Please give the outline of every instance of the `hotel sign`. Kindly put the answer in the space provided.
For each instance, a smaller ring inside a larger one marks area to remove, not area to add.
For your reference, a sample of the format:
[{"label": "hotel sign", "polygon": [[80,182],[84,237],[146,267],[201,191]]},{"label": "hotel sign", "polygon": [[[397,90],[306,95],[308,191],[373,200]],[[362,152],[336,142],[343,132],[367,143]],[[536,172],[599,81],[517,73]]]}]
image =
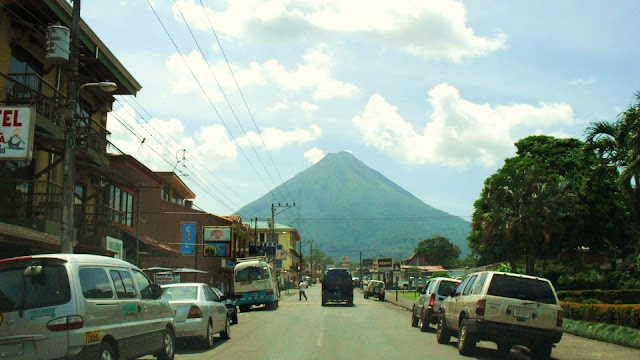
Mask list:
[{"label": "hotel sign", "polygon": [[31,160],[33,153],[34,134],[35,124],[35,108],[31,107],[0,107],[0,161],[5,160],[12,160],[27,161]]}]

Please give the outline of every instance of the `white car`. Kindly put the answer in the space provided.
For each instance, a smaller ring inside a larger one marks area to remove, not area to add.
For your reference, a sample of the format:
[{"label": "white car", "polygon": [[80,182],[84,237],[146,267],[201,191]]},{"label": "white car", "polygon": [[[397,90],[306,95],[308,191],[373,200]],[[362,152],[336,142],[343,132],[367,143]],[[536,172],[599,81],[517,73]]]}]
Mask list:
[{"label": "white car", "polygon": [[207,348],[212,348],[214,344],[214,335],[219,333],[221,337],[226,339],[230,338],[230,324],[231,320],[224,302],[208,285],[201,283],[181,283],[177,284],[162,285],[163,298],[169,301],[170,306],[175,312],[174,320],[175,322],[175,332],[177,338],[199,338]]}]

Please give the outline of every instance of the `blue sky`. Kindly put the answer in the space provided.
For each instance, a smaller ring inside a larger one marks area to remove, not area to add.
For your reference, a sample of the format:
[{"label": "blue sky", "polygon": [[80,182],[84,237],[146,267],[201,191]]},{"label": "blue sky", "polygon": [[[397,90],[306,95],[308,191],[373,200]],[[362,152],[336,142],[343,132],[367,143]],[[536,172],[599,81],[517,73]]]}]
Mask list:
[{"label": "blue sky", "polygon": [[[636,46],[640,27],[640,4],[636,1],[467,1],[257,0],[216,1],[204,0],[131,0],[119,2],[96,0],[82,3],[82,17],[143,86],[137,97],[118,97],[108,123],[112,142],[125,152],[134,155],[155,171],[178,169],[197,196],[195,204],[212,213],[228,215],[312,165],[327,154],[346,150],[430,205],[468,220],[486,178],[502,166],[504,159],[514,155],[514,141],[533,134],[583,138],[584,129],[593,121],[612,120],[630,104],[633,94],[640,89],[640,47]],[[153,11],[151,5],[179,49],[178,53]]]}]

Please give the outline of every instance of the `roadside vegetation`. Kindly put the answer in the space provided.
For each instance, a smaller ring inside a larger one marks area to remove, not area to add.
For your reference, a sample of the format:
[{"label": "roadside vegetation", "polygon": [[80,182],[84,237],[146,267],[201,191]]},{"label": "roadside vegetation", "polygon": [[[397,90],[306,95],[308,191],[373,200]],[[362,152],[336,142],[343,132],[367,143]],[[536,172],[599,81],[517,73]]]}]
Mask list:
[{"label": "roadside vegetation", "polygon": [[591,339],[633,348],[640,349],[640,330],[634,329],[627,327],[609,324],[604,324],[596,322],[582,321],[569,319],[565,319],[563,325],[563,331],[566,333]]}]

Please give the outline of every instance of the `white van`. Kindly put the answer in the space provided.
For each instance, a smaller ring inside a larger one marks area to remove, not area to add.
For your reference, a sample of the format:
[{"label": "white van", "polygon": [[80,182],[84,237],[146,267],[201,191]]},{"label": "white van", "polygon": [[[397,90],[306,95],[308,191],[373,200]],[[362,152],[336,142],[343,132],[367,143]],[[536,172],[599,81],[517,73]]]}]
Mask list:
[{"label": "white van", "polygon": [[127,359],[153,353],[158,359],[167,360],[173,359],[175,346],[173,311],[166,300],[162,300],[162,292],[159,286],[150,282],[143,272],[133,265],[125,261],[97,255],[51,254],[30,256],[0,260],[0,358],[15,359]]},{"label": "white van", "polygon": [[274,269],[267,261],[266,257],[237,258],[238,263],[234,270],[234,295],[236,302],[242,312],[249,311],[251,306],[264,304],[269,308],[276,309],[278,305],[279,292]]}]

